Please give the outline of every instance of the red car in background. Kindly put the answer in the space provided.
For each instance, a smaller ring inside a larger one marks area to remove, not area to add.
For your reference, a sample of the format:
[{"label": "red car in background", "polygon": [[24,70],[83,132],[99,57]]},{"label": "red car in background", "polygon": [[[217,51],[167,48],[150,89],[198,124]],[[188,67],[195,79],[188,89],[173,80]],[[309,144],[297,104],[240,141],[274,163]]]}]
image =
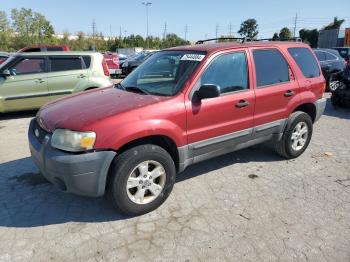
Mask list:
[{"label": "red car in background", "polygon": [[28,46],[23,48],[18,51],[19,53],[24,52],[38,52],[55,51],[70,51],[70,49],[68,45],[34,45],[32,46]]},{"label": "red car in background", "polygon": [[121,75],[122,73],[122,71],[119,64],[119,57],[117,53],[107,52],[103,53],[102,52],[105,61],[107,64],[109,71],[110,75],[115,77]]},{"label": "red car in background", "polygon": [[9,54],[5,53],[0,53],[0,63],[1,65],[4,61],[5,63],[5,59],[6,61],[9,56]]}]

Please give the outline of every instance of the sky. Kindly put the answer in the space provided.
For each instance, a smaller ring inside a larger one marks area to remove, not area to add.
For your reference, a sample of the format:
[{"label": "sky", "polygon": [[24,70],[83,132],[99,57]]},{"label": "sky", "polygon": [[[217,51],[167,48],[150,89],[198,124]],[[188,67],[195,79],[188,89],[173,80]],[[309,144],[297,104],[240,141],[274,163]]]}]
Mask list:
[{"label": "sky", "polygon": [[[165,23],[167,27],[167,33],[175,33],[184,38],[187,24],[187,40],[194,41],[199,39],[215,37],[217,28],[218,36],[229,34],[231,24],[231,31],[236,37],[241,22],[249,18],[255,18],[259,25],[259,38],[268,38],[285,26],[293,30],[295,17],[297,12],[297,31],[303,28],[319,28],[331,22],[335,16],[346,19],[344,27],[350,27],[350,0],[335,0],[331,5],[329,1],[313,0],[295,0],[291,1],[279,0],[247,0],[243,1],[227,0],[147,0],[153,4],[149,7],[149,35],[163,37]],[[92,34],[92,24],[95,19],[97,31],[102,33],[106,36],[118,36],[121,30],[122,35],[139,34],[146,37],[146,9],[140,0],[101,0],[97,1],[85,0],[61,0],[57,1],[45,0],[0,0],[0,9],[10,14],[12,8],[30,8],[45,15],[54,27],[57,35],[66,31],[74,34],[79,31]]]}]

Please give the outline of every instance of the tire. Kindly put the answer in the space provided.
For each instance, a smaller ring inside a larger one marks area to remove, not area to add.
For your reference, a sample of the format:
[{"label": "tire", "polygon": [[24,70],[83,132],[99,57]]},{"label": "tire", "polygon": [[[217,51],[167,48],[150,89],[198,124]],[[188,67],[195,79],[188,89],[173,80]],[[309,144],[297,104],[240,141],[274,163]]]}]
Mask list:
[{"label": "tire", "polygon": [[[288,120],[288,122],[281,139],[278,140],[275,144],[275,149],[278,154],[287,159],[292,159],[297,157],[301,155],[305,151],[309,144],[312,136],[313,126],[311,117],[307,114],[300,111],[298,111],[291,114]],[[297,129],[299,124],[303,131],[305,126],[307,131],[307,136],[298,134],[299,135],[295,135],[295,132],[298,133]],[[298,142],[296,146],[292,143],[300,139],[292,139],[296,137],[304,138],[305,141],[302,146]]]},{"label": "tire", "polygon": [[[109,181],[107,187],[107,192],[110,199],[120,213],[130,216],[135,216],[145,214],[154,210],[164,203],[171,192],[175,182],[176,174],[175,165],[173,160],[166,150],[156,145],[147,144],[134,147],[124,152],[113,161],[109,176]],[[159,175],[157,178],[151,177],[152,174]],[[138,195],[138,193],[143,194],[143,198]],[[148,169],[144,168],[146,164]],[[147,178],[143,177],[147,174]]]}]

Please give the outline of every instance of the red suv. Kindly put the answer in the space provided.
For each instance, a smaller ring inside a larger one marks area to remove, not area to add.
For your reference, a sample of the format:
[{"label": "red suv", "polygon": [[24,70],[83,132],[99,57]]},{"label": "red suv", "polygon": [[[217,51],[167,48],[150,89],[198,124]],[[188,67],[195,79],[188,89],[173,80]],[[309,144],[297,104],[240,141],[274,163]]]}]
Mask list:
[{"label": "red suv", "polygon": [[28,133],[32,158],[46,178],[63,191],[88,196],[101,196],[107,192],[115,206],[124,214],[139,215],[152,211],[164,202],[172,190],[176,175],[192,164],[220,155],[267,141],[272,142],[278,153],[286,159],[298,157],[306,150],[312,135],[313,125],[323,113],[327,101],[323,96],[325,89],[325,80],[314,54],[308,45],[301,43],[270,42],[206,44],[173,48],[158,52],[141,65],[119,84],[105,89],[98,89],[64,98],[43,107],[31,122]]},{"label": "red suv", "polygon": [[56,51],[70,51],[70,49],[68,45],[31,45],[33,46],[28,46],[23,48],[18,51],[18,53],[27,52],[39,52]]}]

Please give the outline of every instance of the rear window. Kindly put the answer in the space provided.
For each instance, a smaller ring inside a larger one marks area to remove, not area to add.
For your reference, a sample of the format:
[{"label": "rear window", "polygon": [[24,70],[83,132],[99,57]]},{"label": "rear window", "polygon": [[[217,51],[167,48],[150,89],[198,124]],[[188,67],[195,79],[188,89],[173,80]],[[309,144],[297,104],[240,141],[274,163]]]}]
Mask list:
[{"label": "rear window", "polygon": [[256,72],[257,87],[260,87],[272,85],[289,81],[289,67],[286,61],[280,52],[276,49],[267,49],[265,50],[254,50],[253,53],[254,60]]},{"label": "rear window", "polygon": [[63,51],[63,48],[61,47],[47,47],[47,51]]},{"label": "rear window", "polygon": [[51,68],[51,72],[65,71],[76,70],[81,70],[83,67],[82,61],[80,57],[52,57],[51,59],[50,57]]},{"label": "rear window", "polygon": [[293,58],[295,62],[296,62],[303,74],[306,78],[312,78],[320,76],[320,70],[318,64],[316,60],[308,48],[288,48],[288,51]]},{"label": "rear window", "polygon": [[325,52],[326,58],[326,60],[337,60],[337,57],[334,55],[327,52]]},{"label": "rear window", "polygon": [[85,68],[90,68],[91,61],[91,57],[89,56],[83,56],[83,60],[85,64]]}]

